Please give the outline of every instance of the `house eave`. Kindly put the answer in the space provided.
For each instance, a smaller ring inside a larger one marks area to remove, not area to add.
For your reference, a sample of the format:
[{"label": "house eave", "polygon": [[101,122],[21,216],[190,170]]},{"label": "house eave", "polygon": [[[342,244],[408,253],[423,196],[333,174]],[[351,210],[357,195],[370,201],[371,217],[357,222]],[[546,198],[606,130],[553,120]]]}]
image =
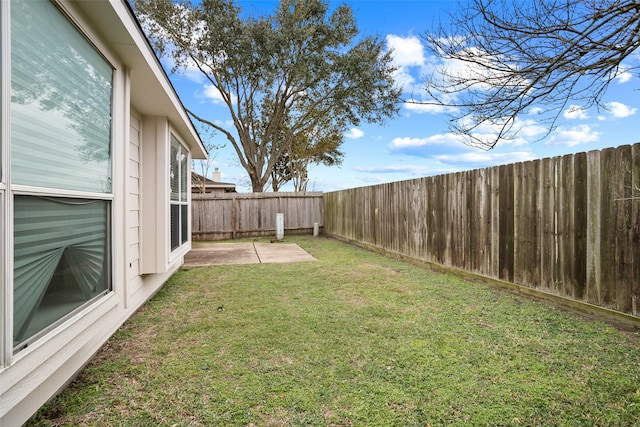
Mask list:
[{"label": "house eave", "polygon": [[208,156],[204,145],[168,77],[126,0],[77,1],[73,0],[73,5],[89,19],[103,38],[107,41],[114,52],[129,69],[131,81],[131,104],[142,114],[152,116],[163,116],[168,118],[175,130],[189,146],[193,159],[204,159]]}]

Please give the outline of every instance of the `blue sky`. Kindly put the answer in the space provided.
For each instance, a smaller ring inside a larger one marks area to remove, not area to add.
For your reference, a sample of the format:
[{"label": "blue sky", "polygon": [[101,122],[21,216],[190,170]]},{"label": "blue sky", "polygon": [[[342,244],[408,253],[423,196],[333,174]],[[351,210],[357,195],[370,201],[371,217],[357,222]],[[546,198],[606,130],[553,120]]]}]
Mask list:
[{"label": "blue sky", "polygon": [[[536,122],[535,113],[521,117],[522,130],[518,139],[505,143],[499,143],[493,150],[487,151],[463,145],[458,137],[449,133],[447,126],[448,117],[441,109],[413,104],[406,104],[401,107],[400,115],[385,125],[363,125],[351,129],[346,135],[343,147],[345,158],[341,167],[312,166],[309,171],[308,191],[330,191],[505,164],[635,143],[640,141],[640,80],[627,73],[621,73],[610,86],[604,100],[609,110],[581,110],[569,107],[561,115],[557,130],[544,140],[536,142],[544,131]],[[428,55],[422,44],[421,37],[446,16],[445,10],[456,6],[456,1],[429,0],[346,0],[354,11],[360,33],[378,35],[395,53],[395,62],[398,67],[397,83],[405,89],[405,98],[420,99],[423,93],[422,76],[437,60]],[[195,76],[173,75],[171,79],[185,106],[206,118],[221,123],[228,121],[228,114],[211,89]],[[236,182],[239,192],[251,192],[248,179],[232,147],[228,143],[225,148],[211,154],[215,157],[214,166],[219,168],[224,182]],[[269,0],[239,1],[244,10],[270,13],[277,3]],[[223,144],[227,141],[220,133],[212,137],[214,143]]]}]

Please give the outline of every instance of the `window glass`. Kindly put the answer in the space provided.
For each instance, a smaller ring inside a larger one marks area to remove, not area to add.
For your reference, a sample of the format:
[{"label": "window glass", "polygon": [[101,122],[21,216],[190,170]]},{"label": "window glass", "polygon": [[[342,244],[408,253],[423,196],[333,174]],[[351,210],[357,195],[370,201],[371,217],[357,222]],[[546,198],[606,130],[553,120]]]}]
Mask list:
[{"label": "window glass", "polygon": [[188,239],[188,204],[184,204],[180,206],[181,210],[180,216],[181,218],[181,244],[187,243]]},{"label": "window glass", "polygon": [[170,166],[170,180],[171,196],[170,219],[171,247],[172,251],[176,249],[188,241],[188,201],[187,196],[188,184],[187,179],[189,171],[188,154],[186,150],[172,134],[171,137]]},{"label": "window glass", "polygon": [[26,196],[15,196],[14,207],[14,345],[19,344],[109,289],[109,235],[110,201]]},{"label": "window glass", "polygon": [[48,1],[23,1],[11,3],[11,122],[12,144],[12,183],[59,189],[107,193],[111,192],[111,114],[112,68],[53,4]]},{"label": "window glass", "polygon": [[188,157],[187,152],[184,147],[180,146],[181,151],[180,160],[180,173],[181,171],[180,178],[180,201],[187,203],[187,179],[189,170]]},{"label": "window glass", "polygon": [[172,251],[176,249],[180,246],[180,205],[172,204],[170,208],[170,212],[171,216],[170,220],[171,234],[171,249]]},{"label": "window glass", "polygon": [[180,163],[181,147],[178,141],[172,136],[171,140],[170,157],[170,181],[171,201],[179,201],[180,195],[179,187],[180,185]]},{"label": "window glass", "polygon": [[[11,3],[11,87],[10,120],[11,180],[7,184],[6,200],[13,199],[13,272],[13,347],[18,350],[72,313],[109,291],[111,286],[111,137],[112,68],[70,21],[50,1],[16,1]],[[51,197],[26,194],[29,189],[18,185],[48,188]],[[88,193],[84,198],[70,198],[70,190]]]}]

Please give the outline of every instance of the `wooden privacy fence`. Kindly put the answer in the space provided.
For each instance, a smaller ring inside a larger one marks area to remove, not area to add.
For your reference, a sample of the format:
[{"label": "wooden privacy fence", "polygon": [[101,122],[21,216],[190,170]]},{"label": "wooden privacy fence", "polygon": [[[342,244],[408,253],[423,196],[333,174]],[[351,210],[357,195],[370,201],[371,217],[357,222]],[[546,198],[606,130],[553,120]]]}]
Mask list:
[{"label": "wooden privacy fence", "polygon": [[563,296],[636,316],[640,315],[640,144],[527,162],[328,193],[325,193],[325,233],[409,257],[456,268]]},{"label": "wooden privacy fence", "polygon": [[320,231],[323,225],[323,198],[321,192],[292,193],[193,193],[192,198],[192,235],[194,240],[222,240],[246,237],[275,236],[276,228],[276,213],[284,213],[284,228],[285,234],[313,234],[314,223],[318,223]]}]

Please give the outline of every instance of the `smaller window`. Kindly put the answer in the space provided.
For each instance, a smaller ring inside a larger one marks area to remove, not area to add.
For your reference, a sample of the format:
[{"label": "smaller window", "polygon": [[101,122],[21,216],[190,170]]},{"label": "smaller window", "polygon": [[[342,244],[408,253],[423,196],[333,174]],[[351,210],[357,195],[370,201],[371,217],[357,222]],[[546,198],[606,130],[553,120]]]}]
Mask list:
[{"label": "smaller window", "polygon": [[173,251],[188,241],[188,194],[187,182],[188,170],[188,152],[179,142],[175,136],[171,134],[170,173],[170,220],[171,242],[171,250]]},{"label": "smaller window", "polygon": [[15,196],[14,255],[14,345],[21,343],[94,299],[108,292],[110,288],[110,202],[105,200],[77,199],[58,197],[21,196]]}]

